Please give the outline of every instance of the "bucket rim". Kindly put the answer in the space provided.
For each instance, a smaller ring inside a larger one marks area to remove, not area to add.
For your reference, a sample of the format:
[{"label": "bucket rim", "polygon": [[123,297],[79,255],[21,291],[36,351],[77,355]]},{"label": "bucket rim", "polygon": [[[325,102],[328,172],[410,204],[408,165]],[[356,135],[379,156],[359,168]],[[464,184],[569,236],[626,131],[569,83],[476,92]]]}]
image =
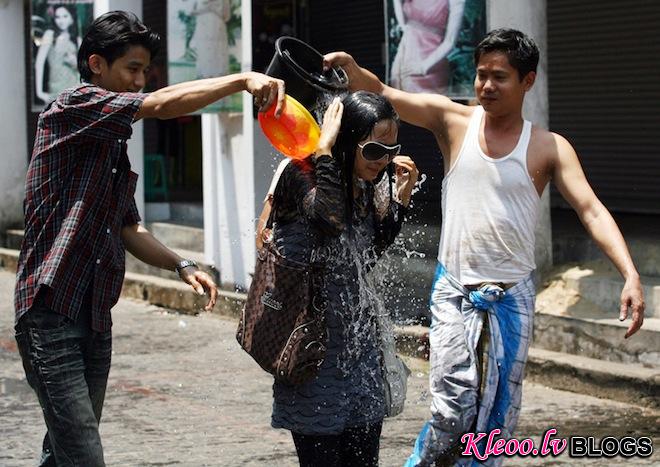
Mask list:
[{"label": "bucket rim", "polygon": [[[289,36],[280,36],[275,42],[275,53],[290,65],[290,69],[299,77],[318,89],[325,91],[329,90],[334,91],[342,91],[348,89],[348,82],[344,83],[331,83],[320,80],[309,73],[296,63],[290,55],[283,52],[282,47],[282,42],[287,41],[295,42],[303,46],[318,56],[320,61],[322,62],[323,56],[320,52],[310,45],[303,41],[295,37]],[[342,68],[342,73],[347,76],[343,70]]]}]

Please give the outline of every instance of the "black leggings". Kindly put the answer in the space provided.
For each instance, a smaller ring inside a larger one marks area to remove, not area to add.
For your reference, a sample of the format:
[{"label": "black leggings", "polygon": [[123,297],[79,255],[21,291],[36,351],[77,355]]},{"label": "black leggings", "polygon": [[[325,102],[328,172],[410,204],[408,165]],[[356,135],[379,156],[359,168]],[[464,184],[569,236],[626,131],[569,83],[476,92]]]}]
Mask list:
[{"label": "black leggings", "polygon": [[299,459],[300,467],[378,467],[379,442],[382,426],[382,422],[369,425],[348,428],[338,435],[308,435],[292,432],[293,439]]}]

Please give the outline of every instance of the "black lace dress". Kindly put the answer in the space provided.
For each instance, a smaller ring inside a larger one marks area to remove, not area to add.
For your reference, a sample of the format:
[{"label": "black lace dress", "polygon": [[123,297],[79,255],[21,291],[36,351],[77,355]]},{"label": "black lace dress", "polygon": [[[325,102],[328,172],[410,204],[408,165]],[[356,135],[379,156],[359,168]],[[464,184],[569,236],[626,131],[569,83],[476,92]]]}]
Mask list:
[{"label": "black lace dress", "polygon": [[299,261],[309,261],[312,248],[323,247],[328,256],[323,273],[328,300],[326,319],[329,334],[326,357],[316,378],[305,384],[291,385],[275,381],[272,426],[304,434],[328,435],[341,433],[347,428],[381,421],[385,414],[379,337],[375,317],[376,310],[384,308],[367,274],[376,260],[399,233],[406,208],[395,202],[389,203],[376,214],[373,184],[361,182],[360,196],[354,201],[351,227],[346,224],[345,192],[341,183],[339,164],[331,156],[321,156],[315,160],[292,161],[283,172],[274,195],[274,242],[283,255]]}]

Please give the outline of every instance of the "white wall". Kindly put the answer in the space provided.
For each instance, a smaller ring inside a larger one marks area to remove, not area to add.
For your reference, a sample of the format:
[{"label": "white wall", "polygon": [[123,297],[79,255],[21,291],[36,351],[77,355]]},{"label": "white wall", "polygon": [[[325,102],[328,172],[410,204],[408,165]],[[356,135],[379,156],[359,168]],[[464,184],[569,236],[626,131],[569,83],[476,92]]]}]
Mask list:
[{"label": "white wall", "polygon": [[[226,286],[248,287],[253,270],[255,257],[254,226],[255,210],[253,134],[251,110],[252,103],[251,96],[243,92],[243,112],[239,114],[203,114],[202,119],[204,225],[204,237],[205,259],[219,270],[221,283]],[[242,54],[241,65],[243,71],[249,71],[251,67],[252,46],[251,35],[251,1],[243,1],[241,13],[242,17],[242,34],[241,38]]]},{"label": "white wall", "polygon": [[0,97],[3,118],[0,127],[0,146],[2,150],[2,169],[0,175],[0,234],[4,234],[5,228],[20,225],[23,219],[22,205],[24,196],[24,184],[30,150],[27,146],[26,97],[25,82],[27,76],[24,64],[24,28],[23,3],[15,0],[0,0],[0,30],[6,40],[0,41],[0,60],[5,66],[0,67]]},{"label": "white wall", "polygon": [[[143,122],[138,120],[133,126],[133,131],[132,136],[127,145],[129,158],[133,171],[140,175],[136,188],[135,195],[136,203],[141,217],[145,222],[144,185],[144,143]],[[131,12],[142,19],[142,0],[95,0],[94,5],[94,16],[95,18],[109,11],[121,10]]]},{"label": "white wall", "polygon": [[[547,72],[547,25],[546,0],[489,0],[487,12],[489,25],[489,29],[504,27],[518,29],[532,37],[540,49],[540,58],[536,81],[532,89],[526,97],[523,112],[525,118],[532,121],[536,125],[547,129],[549,124]],[[545,189],[542,199],[542,209],[536,231],[536,256],[537,268],[541,273],[552,265],[552,236],[550,214],[549,189]]]}]

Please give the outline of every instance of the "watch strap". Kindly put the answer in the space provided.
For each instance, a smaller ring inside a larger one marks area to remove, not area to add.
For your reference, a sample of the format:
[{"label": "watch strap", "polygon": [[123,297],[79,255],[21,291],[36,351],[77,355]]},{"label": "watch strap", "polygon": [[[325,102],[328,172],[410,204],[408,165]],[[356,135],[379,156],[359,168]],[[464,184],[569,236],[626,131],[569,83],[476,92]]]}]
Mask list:
[{"label": "watch strap", "polygon": [[176,272],[180,274],[181,270],[187,267],[192,267],[190,266],[197,268],[197,263],[193,260],[188,259],[184,259],[178,263],[177,264],[175,268]]}]

